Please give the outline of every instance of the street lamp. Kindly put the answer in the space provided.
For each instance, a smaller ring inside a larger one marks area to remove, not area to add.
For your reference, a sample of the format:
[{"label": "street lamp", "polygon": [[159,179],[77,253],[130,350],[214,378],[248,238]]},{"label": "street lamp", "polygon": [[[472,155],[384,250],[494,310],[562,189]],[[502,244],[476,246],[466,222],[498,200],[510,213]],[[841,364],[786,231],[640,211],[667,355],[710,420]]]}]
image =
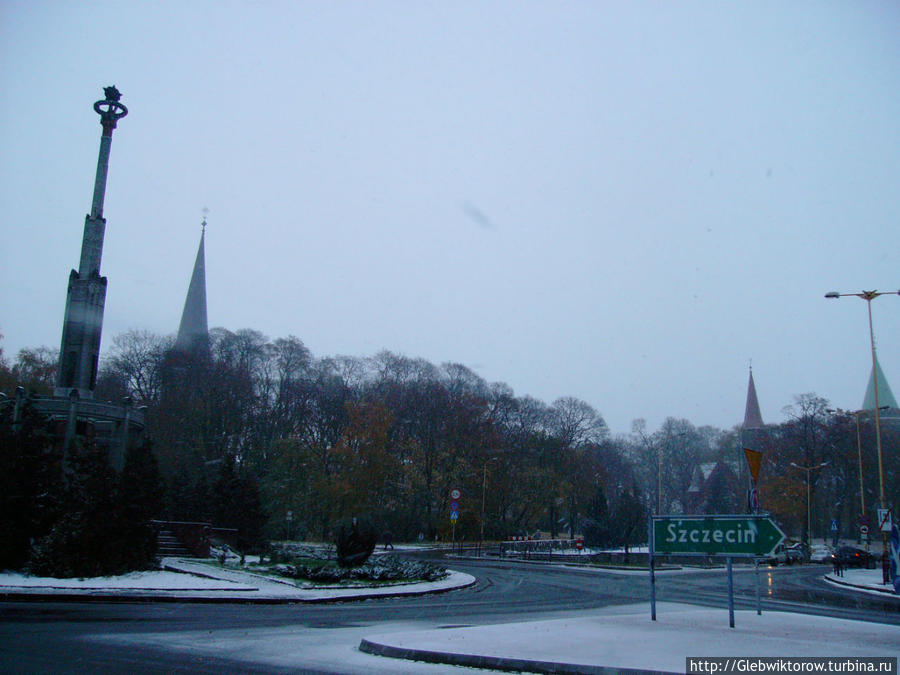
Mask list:
[{"label": "street lamp", "polygon": [[483,482],[482,497],[480,530],[479,549],[479,558],[481,553],[481,549],[484,541],[484,528],[486,500],[486,489],[487,471],[488,463],[499,460],[499,457],[494,456],[485,460],[483,468]]},{"label": "street lamp", "polygon": [[[865,498],[863,476],[863,467],[861,449],[861,440],[859,414],[863,411],[855,411],[854,414],[856,425],[857,442],[859,469],[860,493],[861,508],[860,515],[861,519],[864,523],[866,516],[865,503]],[[868,543],[869,539],[867,534],[866,537],[866,551],[868,552],[869,548]]]},{"label": "street lamp", "polygon": [[[882,446],[881,435],[881,422],[879,406],[876,349],[875,345],[871,306],[871,301],[882,295],[900,295],[900,291],[880,292],[874,291],[863,291],[859,293],[841,293],[834,291],[825,294],[825,298],[832,299],[848,296],[863,298],[867,303],[872,363],[872,372],[876,429],[876,443],[879,473],[879,486],[880,506],[882,510],[886,509],[883,478]],[[883,551],[882,555],[883,561],[883,575],[887,577],[887,569],[885,565],[887,548],[887,534],[882,528]]]},{"label": "street lamp", "polygon": [[[858,410],[851,413],[855,417],[856,427],[859,472],[860,494],[861,509],[860,513],[861,520],[860,524],[867,524],[866,515],[864,486],[863,479],[863,467],[861,447],[860,415],[866,412],[866,410]],[[867,552],[869,549],[869,539],[867,534],[865,543]],[[879,409],[888,410],[889,406],[884,406]]]},{"label": "street lamp", "polygon": [[[859,410],[848,413],[854,416],[856,424],[856,433],[858,457],[860,495],[860,501],[861,505],[859,525],[863,525],[866,521],[865,499],[863,477],[863,467],[861,449],[861,442],[860,421],[859,417],[865,410]],[[834,414],[839,414],[843,411],[839,409],[835,410],[828,409],[827,412]],[[860,531],[860,537],[857,542],[862,544],[862,534]],[[866,539],[866,549],[868,552],[868,536]]]},{"label": "street lamp", "polygon": [[679,438],[688,435],[688,432],[682,432],[673,435],[667,431],[664,444],[656,443],[657,463],[657,474],[656,489],[657,505],[656,514],[661,516],[661,486],[662,464],[662,453],[664,448],[668,452],[670,441],[675,438]]},{"label": "street lamp", "polygon": [[808,551],[811,551],[811,512],[810,489],[810,474],[812,470],[820,469],[830,463],[827,461],[818,465],[809,467],[799,465],[793,462],[789,463],[794,467],[806,471],[807,501],[807,543]]}]

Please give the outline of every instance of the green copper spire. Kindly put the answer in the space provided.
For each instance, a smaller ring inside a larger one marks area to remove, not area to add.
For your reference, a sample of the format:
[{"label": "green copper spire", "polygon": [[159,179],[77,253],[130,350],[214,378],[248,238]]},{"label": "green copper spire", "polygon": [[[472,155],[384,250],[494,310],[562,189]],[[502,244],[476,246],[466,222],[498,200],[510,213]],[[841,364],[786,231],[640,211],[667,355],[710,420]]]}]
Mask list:
[{"label": "green copper spire", "polygon": [[872,373],[870,375],[862,407],[863,410],[874,410],[875,406],[875,376],[877,375],[879,405],[883,407],[898,408],[898,404],[881,368],[876,356]]}]

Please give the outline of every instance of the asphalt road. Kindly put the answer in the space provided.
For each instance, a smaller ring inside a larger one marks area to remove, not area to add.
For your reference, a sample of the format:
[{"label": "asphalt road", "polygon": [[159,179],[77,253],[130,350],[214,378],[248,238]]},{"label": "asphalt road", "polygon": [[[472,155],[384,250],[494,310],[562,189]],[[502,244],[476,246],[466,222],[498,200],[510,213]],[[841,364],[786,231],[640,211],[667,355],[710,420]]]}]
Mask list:
[{"label": "asphalt road", "polygon": [[[225,672],[294,673],[461,673],[466,669],[413,664],[361,654],[355,650],[361,638],[375,633],[556,618],[627,604],[646,603],[649,617],[649,578],[646,573],[625,575],[534,564],[457,560],[448,565],[476,576],[478,583],[474,587],[437,595],[318,605],[283,605],[103,602],[34,602],[0,603],[0,671],[16,673],[221,673]],[[822,581],[823,567],[762,568],[759,575],[763,611],[790,611],[900,624],[900,599],[883,598],[835,588]],[[727,608],[727,588],[724,570],[662,573],[657,576],[657,599],[661,602],[682,602]],[[755,607],[755,574],[751,571],[735,571],[736,607],[747,609]]]}]

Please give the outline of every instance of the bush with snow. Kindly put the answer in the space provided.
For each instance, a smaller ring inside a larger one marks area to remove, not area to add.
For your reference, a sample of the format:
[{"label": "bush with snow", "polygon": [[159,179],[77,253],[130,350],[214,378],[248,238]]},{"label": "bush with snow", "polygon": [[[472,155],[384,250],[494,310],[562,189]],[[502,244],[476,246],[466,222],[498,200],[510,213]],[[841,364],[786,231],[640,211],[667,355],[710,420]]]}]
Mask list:
[{"label": "bush with snow", "polygon": [[326,545],[294,542],[292,541],[271,542],[271,554],[273,562],[303,559],[327,561],[336,559],[335,547],[331,545]]},{"label": "bush with snow", "polygon": [[361,566],[349,568],[322,561],[300,561],[290,564],[279,564],[272,566],[270,570],[288,578],[324,583],[337,583],[349,581],[388,582],[423,581],[436,581],[444,578],[449,574],[446,569],[431,562],[403,559],[389,555],[375,558]]}]

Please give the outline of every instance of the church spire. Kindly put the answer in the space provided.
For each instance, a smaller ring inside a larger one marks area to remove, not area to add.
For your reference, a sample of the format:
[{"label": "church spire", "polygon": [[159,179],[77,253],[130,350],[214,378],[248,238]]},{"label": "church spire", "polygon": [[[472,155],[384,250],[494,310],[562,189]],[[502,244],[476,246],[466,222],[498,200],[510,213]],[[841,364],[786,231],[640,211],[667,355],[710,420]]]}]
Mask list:
[{"label": "church spire", "polygon": [[180,323],[175,348],[187,352],[198,347],[205,349],[208,347],[208,330],[205,273],[205,231],[207,222],[205,214],[201,224],[202,229],[200,241]]},{"label": "church spire", "polygon": [[761,429],[765,427],[762,419],[753,377],[751,365],[750,369],[745,411],[745,415],[743,425],[743,429]]},{"label": "church spire", "polygon": [[759,500],[757,488],[762,460],[762,450],[765,445],[764,441],[765,433],[756,391],[751,364],[750,368],[744,420],[741,432],[741,440],[750,473],[749,489],[747,495],[747,507],[749,513],[759,513]]}]

